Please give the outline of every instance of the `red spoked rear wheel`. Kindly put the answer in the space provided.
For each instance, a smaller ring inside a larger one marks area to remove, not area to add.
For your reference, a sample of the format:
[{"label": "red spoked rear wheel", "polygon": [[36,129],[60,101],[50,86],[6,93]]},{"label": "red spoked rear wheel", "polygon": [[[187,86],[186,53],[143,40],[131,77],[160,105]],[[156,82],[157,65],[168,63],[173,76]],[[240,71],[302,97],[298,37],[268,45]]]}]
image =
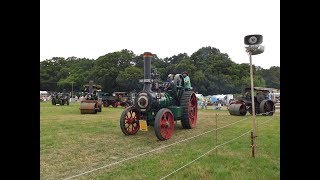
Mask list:
[{"label": "red spoked rear wheel", "polygon": [[265,116],[271,116],[273,115],[275,111],[275,107],[274,103],[270,100],[263,100],[260,104],[260,113]]},{"label": "red spoked rear wheel", "polygon": [[191,91],[185,91],[182,95],[180,103],[183,109],[183,115],[181,121],[182,125],[184,129],[191,129],[195,127],[196,126],[197,118],[197,109],[198,111],[197,103],[197,99],[195,93]]},{"label": "red spoked rear wheel", "polygon": [[189,120],[191,124],[191,128],[195,127],[197,119],[197,109],[198,111],[197,104],[197,99],[194,93],[193,95],[192,93],[191,98],[189,104]]},{"label": "red spoked rear wheel", "polygon": [[137,133],[140,127],[139,124],[140,114],[138,110],[136,108],[132,107],[127,107],[122,113],[120,119],[120,125],[122,132],[126,135],[133,135]]},{"label": "red spoked rear wheel", "polygon": [[166,108],[161,108],[157,113],[155,118],[154,127],[155,133],[158,139],[162,141],[166,140],[170,138],[174,130],[174,117],[171,111],[172,110],[170,110]]}]

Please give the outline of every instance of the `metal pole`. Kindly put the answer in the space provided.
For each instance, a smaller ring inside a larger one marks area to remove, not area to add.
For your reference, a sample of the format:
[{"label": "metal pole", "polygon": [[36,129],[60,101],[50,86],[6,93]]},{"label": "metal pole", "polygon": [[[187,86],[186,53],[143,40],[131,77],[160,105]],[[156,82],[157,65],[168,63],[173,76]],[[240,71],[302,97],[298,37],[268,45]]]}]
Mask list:
[{"label": "metal pole", "polygon": [[249,52],[250,65],[250,69],[251,85],[251,92],[252,106],[253,122],[253,137],[252,156],[253,158],[255,153],[256,149],[255,151],[256,141],[256,119],[255,110],[254,97],[253,80],[253,76],[252,63],[251,52]]},{"label": "metal pole", "polygon": [[[216,137],[215,142],[216,140],[216,147],[217,145],[217,130],[218,132],[217,127],[218,129],[217,124],[217,116],[219,115],[216,114],[215,120],[216,126],[215,124],[216,128],[216,132],[215,133]],[[217,155],[217,147],[216,149],[216,157]]]},{"label": "metal pole", "polygon": [[72,83],[72,87],[71,98],[73,98],[73,81]]}]

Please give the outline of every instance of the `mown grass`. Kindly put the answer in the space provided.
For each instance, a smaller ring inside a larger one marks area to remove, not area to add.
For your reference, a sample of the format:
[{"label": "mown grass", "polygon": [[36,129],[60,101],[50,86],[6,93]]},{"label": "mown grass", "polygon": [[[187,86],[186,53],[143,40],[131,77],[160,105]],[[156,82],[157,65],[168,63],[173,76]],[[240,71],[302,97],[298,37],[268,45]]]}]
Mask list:
[{"label": "mown grass", "polygon": [[[125,136],[121,131],[119,124],[120,115],[124,108],[120,107],[116,108],[103,108],[101,113],[95,114],[80,114],[80,103],[72,103],[68,106],[54,106],[47,102],[40,102],[40,179],[63,179],[141,154],[205,132],[214,129],[216,115],[218,128],[245,118],[249,119],[217,131],[217,139],[214,131],[160,150],[132,159],[77,177],[77,179],[159,179],[171,173],[175,170],[197,158],[213,148],[217,145],[239,136],[252,128],[252,116],[230,116],[227,110],[199,110],[197,125],[195,129],[182,129],[180,121],[176,124],[172,137],[166,141],[159,141],[155,136],[153,127],[149,127],[149,132],[139,132],[132,136]],[[215,150],[168,177],[168,179],[280,179],[280,115],[278,111],[273,117],[267,116],[255,116],[258,124],[271,120],[265,124],[258,127],[257,150],[256,158],[251,158],[250,133],[217,149],[217,156]]]}]

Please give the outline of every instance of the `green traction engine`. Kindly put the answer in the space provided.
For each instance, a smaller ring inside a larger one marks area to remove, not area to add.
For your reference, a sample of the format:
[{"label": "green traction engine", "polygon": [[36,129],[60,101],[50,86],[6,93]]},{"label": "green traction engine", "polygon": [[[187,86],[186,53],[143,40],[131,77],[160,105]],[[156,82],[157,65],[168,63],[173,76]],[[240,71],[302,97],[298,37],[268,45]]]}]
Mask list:
[{"label": "green traction engine", "polygon": [[133,105],[126,108],[122,113],[120,119],[120,125],[122,132],[126,135],[134,135],[140,130],[147,132],[148,126],[153,126],[157,138],[162,141],[170,138],[174,130],[175,121],[180,120],[183,128],[186,129],[191,129],[196,126],[197,116],[197,99],[195,94],[192,90],[184,88],[184,82],[182,74],[175,74],[171,90],[167,91],[163,91],[159,86],[157,79],[151,77],[151,60],[153,56],[150,52],[146,52],[143,54],[144,62],[144,79],[141,80],[144,84],[143,90],[136,95]]}]

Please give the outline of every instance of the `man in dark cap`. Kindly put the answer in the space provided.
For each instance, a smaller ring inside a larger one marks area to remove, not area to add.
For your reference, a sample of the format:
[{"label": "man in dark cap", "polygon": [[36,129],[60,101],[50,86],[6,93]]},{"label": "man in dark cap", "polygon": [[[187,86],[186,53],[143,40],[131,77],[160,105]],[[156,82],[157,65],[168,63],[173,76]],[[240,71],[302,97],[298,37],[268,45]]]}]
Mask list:
[{"label": "man in dark cap", "polygon": [[173,82],[174,76],[173,74],[169,74],[168,77],[167,81],[166,82],[164,90],[167,91],[168,90],[172,90],[173,85],[174,81]]},{"label": "man in dark cap", "polygon": [[188,75],[188,72],[186,71],[185,70],[182,74],[184,78],[184,83],[185,89],[191,90],[192,89],[190,79]]}]

